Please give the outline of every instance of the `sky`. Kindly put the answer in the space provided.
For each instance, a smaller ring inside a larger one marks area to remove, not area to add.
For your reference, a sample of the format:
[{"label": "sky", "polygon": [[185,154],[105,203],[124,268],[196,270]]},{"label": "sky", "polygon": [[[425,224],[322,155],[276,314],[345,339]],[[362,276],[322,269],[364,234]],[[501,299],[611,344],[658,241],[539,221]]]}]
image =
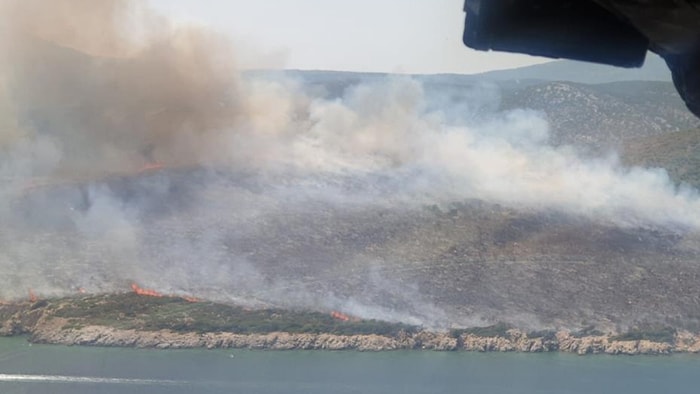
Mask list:
[{"label": "sky", "polygon": [[548,59],[523,55],[489,52],[478,52],[467,48],[461,41],[464,22],[463,0],[254,0],[150,0],[151,5],[181,23],[194,23],[208,25],[230,36],[241,53],[241,65],[245,68],[277,68],[410,73],[451,73],[468,74],[540,63]]}]

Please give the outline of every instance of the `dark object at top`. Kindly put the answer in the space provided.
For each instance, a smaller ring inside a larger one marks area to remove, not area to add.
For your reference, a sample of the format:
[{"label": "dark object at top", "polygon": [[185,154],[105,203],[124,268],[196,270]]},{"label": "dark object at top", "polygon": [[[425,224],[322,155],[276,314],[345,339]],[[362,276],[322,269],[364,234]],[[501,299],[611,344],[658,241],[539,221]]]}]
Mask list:
[{"label": "dark object at top", "polygon": [[688,107],[696,116],[700,117],[700,0],[465,0],[466,23],[463,39],[466,45],[475,49],[515,52],[557,58],[565,58],[606,64],[623,67],[638,67],[642,65],[648,50],[655,52],[664,58],[672,73],[675,86]]}]

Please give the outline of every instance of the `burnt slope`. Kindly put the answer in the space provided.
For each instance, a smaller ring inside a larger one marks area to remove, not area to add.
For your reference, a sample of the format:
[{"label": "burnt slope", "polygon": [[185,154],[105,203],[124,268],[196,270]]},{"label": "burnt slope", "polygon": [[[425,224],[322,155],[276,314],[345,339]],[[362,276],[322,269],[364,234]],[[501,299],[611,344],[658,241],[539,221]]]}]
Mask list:
[{"label": "burnt slope", "polygon": [[[35,267],[49,288],[68,290],[79,286],[94,292],[126,289],[131,279],[168,293],[187,293],[227,302],[284,307],[343,310],[362,317],[435,326],[471,326],[502,321],[524,328],[596,326],[619,331],[638,322],[700,329],[700,290],[695,286],[700,275],[700,235],[681,228],[623,226],[601,219],[588,219],[554,211],[509,208],[476,200],[437,206],[379,202],[373,203],[329,200],[321,195],[292,195],[271,189],[255,177],[217,174],[179,169],[168,178],[169,189],[160,187],[167,172],[135,178],[132,185],[123,178],[106,181],[100,188],[112,188],[112,204],[127,204],[133,197],[122,188],[143,188],[163,208],[140,213],[135,238],[126,243],[107,232],[112,245],[105,247],[103,238],[84,234],[79,225],[66,226],[58,233],[43,224],[1,232],[1,242],[19,241],[34,246],[42,262]],[[35,286],[25,271],[7,271],[8,286]],[[319,182],[320,189],[340,187],[350,196],[356,183],[338,181],[341,186]],[[66,209],[65,223],[79,223],[79,210]],[[73,194],[60,192],[50,199],[69,198],[61,205],[70,206]],[[32,200],[24,200],[26,211],[32,212]]]}]

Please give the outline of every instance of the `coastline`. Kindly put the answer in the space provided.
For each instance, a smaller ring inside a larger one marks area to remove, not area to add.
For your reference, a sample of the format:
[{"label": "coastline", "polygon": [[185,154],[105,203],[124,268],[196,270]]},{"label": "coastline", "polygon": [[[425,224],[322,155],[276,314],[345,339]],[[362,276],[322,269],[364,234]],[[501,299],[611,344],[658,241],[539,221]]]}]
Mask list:
[{"label": "coastline", "polygon": [[606,334],[594,331],[580,333],[567,330],[530,332],[504,326],[436,332],[402,324],[352,318],[338,312],[328,313],[274,309],[258,310],[208,302],[191,302],[181,297],[151,297],[128,293],[119,293],[0,304],[0,336],[26,335],[31,343],[89,346],[150,348],[163,349],[210,348],[285,350],[341,350],[374,351],[412,350],[498,352],[562,352],[578,354],[645,355],[666,355],[676,353],[700,353],[700,335],[688,331],[674,330],[659,337]]},{"label": "coastline", "polygon": [[35,343],[90,346],[153,348],[161,349],[216,348],[279,350],[346,350],[369,351],[418,350],[447,351],[505,352],[537,353],[542,352],[562,352],[579,354],[642,355],[667,355],[675,353],[700,353],[700,337],[688,332],[679,332],[676,343],[658,342],[646,340],[614,340],[608,335],[576,337],[567,331],[559,331],[552,339],[530,338],[524,333],[516,329],[509,330],[507,337],[484,337],[471,334],[463,334],[456,338],[447,333],[424,331],[394,337],[374,334],[362,335],[347,335],[279,332],[244,334],[228,332],[176,332],[169,330],[148,331],[126,330],[102,326],[89,326],[75,329],[56,329],[41,327],[30,334],[29,341]]}]

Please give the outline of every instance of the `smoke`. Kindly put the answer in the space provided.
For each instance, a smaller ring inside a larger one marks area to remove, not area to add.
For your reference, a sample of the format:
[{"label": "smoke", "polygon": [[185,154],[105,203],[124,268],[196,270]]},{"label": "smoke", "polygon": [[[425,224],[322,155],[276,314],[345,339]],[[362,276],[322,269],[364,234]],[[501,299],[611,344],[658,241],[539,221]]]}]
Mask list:
[{"label": "smoke", "polygon": [[6,104],[4,118],[13,117],[21,132],[9,128],[2,132],[0,139],[5,145],[24,139],[35,141],[50,137],[62,155],[58,161],[30,170],[34,175],[79,174],[107,171],[132,170],[148,162],[163,161],[175,163],[181,160],[193,162],[206,158],[219,158],[223,128],[243,131],[245,120],[241,114],[249,109],[243,99],[229,42],[225,38],[202,29],[170,26],[166,21],[149,11],[143,2],[122,0],[94,1],[59,0],[51,1],[4,1],[3,20],[2,57],[8,61],[3,67],[5,97],[10,96],[11,110]]},{"label": "smoke", "polygon": [[[477,199],[521,209],[563,212],[620,226],[667,227],[683,231],[700,229],[700,200],[695,190],[675,186],[662,169],[623,168],[614,157],[583,159],[573,148],[548,145],[548,126],[539,113],[528,111],[496,112],[498,95],[481,85],[459,102],[427,96],[420,83],[407,77],[393,77],[348,88],[338,100],[310,95],[300,80],[244,77],[237,71],[237,54],[229,39],[200,27],[176,26],[150,10],[144,2],[123,0],[3,0],[1,4],[0,73],[0,238],[1,297],[22,297],[30,287],[45,295],[67,294],[81,287],[93,292],[123,290],[132,279],[161,291],[246,303],[342,309],[363,316],[429,324],[451,324],[445,312],[425,295],[421,286],[396,274],[409,264],[399,250],[379,255],[375,249],[391,250],[391,234],[399,231],[377,217],[384,212],[410,217],[425,205]],[[143,172],[154,165],[165,165],[165,171]]]}]

